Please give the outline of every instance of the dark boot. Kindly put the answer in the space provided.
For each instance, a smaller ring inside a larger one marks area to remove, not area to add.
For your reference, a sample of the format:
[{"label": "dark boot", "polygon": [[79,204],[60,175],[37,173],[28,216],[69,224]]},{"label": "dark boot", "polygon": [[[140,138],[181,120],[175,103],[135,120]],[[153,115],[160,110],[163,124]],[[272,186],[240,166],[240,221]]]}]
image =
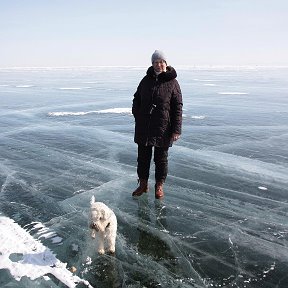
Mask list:
[{"label": "dark boot", "polygon": [[158,199],[162,199],[164,196],[163,186],[164,182],[162,181],[157,181],[155,185],[155,198]]},{"label": "dark boot", "polygon": [[135,191],[132,194],[132,196],[140,196],[144,193],[147,193],[149,191],[148,184],[148,180],[144,179],[138,179],[139,187],[137,187]]}]

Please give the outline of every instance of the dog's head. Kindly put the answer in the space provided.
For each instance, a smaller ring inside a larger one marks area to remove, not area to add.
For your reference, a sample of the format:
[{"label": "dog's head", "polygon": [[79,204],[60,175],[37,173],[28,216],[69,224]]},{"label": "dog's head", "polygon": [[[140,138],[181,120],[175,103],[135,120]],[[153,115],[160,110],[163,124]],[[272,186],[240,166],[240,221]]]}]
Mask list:
[{"label": "dog's head", "polygon": [[96,230],[97,232],[102,229],[101,228],[101,227],[105,220],[105,215],[104,211],[98,209],[100,208],[98,206],[97,208],[95,204],[93,208],[93,206],[91,206],[90,215],[90,228]]},{"label": "dog's head", "polygon": [[96,231],[96,232],[100,231],[104,232],[106,228],[109,224],[109,219],[111,216],[111,210],[103,203],[99,202],[95,202],[95,199],[93,195],[90,202],[90,215],[89,228],[93,230],[92,233]]}]

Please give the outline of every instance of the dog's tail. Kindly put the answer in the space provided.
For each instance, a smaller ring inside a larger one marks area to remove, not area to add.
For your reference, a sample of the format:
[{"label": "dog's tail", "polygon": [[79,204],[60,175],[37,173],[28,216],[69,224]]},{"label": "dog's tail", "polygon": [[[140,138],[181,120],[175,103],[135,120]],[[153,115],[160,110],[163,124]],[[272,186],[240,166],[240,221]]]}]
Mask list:
[{"label": "dog's tail", "polygon": [[94,202],[95,204],[95,199],[94,194],[91,198],[90,202],[91,206]]}]

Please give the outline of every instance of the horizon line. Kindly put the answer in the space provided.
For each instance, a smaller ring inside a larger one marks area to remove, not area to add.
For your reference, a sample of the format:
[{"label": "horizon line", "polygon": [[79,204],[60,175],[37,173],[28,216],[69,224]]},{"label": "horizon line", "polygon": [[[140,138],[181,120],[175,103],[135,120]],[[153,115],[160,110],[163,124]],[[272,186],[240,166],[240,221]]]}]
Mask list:
[{"label": "horizon line", "polygon": [[[10,66],[0,67],[0,70],[11,69],[16,69],[14,70],[21,69],[73,69],[94,68],[147,68],[149,65],[115,65],[90,65],[56,66],[46,66],[42,65],[44,66]],[[257,64],[251,65],[247,64],[243,65],[235,65],[215,64],[197,65],[196,64],[190,65],[183,65],[179,64],[181,65],[167,65],[170,66],[177,67],[181,69],[190,68],[288,68],[288,65],[263,65]]]}]

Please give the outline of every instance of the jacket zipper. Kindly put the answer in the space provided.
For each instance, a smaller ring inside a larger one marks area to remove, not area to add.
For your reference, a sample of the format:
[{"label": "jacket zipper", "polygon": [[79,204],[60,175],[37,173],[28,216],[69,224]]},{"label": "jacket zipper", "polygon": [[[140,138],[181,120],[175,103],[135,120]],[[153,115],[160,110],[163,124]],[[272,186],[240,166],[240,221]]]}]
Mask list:
[{"label": "jacket zipper", "polygon": [[150,127],[151,120],[151,116],[153,112],[154,106],[156,107],[156,106],[154,103],[153,105],[154,95],[157,89],[157,86],[158,78],[156,74],[156,80],[155,78],[156,84],[153,88],[152,96],[151,97],[151,101],[152,105],[150,110],[149,111],[149,116],[147,130],[147,136],[145,146],[148,146],[149,135]]}]

